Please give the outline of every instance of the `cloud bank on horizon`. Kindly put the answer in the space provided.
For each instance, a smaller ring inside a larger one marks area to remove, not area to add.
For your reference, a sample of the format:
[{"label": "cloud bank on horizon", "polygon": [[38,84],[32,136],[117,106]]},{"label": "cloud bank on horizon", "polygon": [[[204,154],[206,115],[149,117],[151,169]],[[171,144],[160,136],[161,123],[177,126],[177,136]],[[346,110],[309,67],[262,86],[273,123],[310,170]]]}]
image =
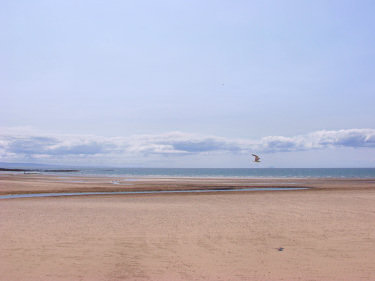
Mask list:
[{"label": "cloud bank on horizon", "polygon": [[157,159],[179,157],[202,157],[202,155],[212,155],[227,154],[246,155],[251,152],[268,154],[279,153],[285,153],[343,148],[366,148],[375,149],[375,129],[353,129],[330,131],[323,130],[291,137],[277,136],[267,136],[257,140],[241,139],[233,139],[210,135],[202,135],[179,132],[172,132],[163,134],[145,135],[135,135],[127,137],[106,137],[90,135],[56,135],[43,133],[23,133],[4,129],[0,135],[0,159],[7,161],[51,161],[67,163],[87,163],[95,159],[108,165],[115,163],[131,164],[131,160],[144,165],[152,165],[147,159]]}]

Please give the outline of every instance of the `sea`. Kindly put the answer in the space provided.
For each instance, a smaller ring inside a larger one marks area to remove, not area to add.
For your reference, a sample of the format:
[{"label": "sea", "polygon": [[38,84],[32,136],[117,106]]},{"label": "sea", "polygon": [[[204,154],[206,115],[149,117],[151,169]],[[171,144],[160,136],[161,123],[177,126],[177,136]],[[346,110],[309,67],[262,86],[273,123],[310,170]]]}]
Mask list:
[{"label": "sea", "polygon": [[47,174],[54,174],[74,176],[74,175],[87,176],[129,177],[180,177],[213,178],[217,177],[228,178],[375,178],[375,168],[76,168],[77,170],[73,172],[68,172],[44,169],[39,171],[40,173]]}]

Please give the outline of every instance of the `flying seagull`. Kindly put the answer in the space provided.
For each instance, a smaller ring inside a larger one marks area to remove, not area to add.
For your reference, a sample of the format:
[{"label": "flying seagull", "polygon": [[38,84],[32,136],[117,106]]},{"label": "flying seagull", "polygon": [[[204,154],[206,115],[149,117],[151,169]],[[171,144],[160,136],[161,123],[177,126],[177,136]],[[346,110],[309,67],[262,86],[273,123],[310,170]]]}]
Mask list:
[{"label": "flying seagull", "polygon": [[257,155],[253,154],[251,155],[255,157],[254,162],[261,162],[260,159],[261,158]]}]

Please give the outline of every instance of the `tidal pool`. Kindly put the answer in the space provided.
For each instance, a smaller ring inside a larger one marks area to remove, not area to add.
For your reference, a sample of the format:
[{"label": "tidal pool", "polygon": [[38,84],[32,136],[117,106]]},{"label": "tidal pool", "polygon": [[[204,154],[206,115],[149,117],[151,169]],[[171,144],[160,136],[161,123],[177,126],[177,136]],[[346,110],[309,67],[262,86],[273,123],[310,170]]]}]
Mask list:
[{"label": "tidal pool", "polygon": [[72,196],[95,195],[115,195],[138,194],[152,194],[175,193],[198,193],[221,192],[256,191],[281,191],[302,190],[309,189],[305,187],[281,187],[283,188],[275,187],[266,187],[264,188],[241,188],[235,189],[223,188],[211,189],[189,190],[165,190],[159,191],[155,190],[143,191],[128,191],[106,192],[85,192],[63,193],[40,193],[18,194],[14,194],[0,195],[0,199],[9,199],[24,198],[47,197]]}]

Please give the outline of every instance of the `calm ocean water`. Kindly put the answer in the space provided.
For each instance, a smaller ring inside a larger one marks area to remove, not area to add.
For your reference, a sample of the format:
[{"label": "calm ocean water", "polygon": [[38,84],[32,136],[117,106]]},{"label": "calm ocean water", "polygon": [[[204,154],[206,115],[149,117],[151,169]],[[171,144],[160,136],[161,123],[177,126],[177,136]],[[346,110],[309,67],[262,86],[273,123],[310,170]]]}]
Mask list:
[{"label": "calm ocean water", "polygon": [[80,168],[78,173],[70,173],[68,174],[85,175],[112,176],[119,176],[142,177],[148,176],[161,177],[229,177],[252,178],[375,178],[375,168],[83,168],[85,169]]},{"label": "calm ocean water", "polygon": [[[375,178],[375,168],[95,168],[73,167],[60,167],[43,165],[44,168],[27,166],[21,168],[28,169],[27,173],[54,174],[64,176],[97,176],[120,177],[227,177],[250,178]],[[67,169],[73,169],[78,171],[71,172],[63,171]],[[23,173],[22,171],[14,173]],[[5,171],[0,171],[1,174]]]}]

